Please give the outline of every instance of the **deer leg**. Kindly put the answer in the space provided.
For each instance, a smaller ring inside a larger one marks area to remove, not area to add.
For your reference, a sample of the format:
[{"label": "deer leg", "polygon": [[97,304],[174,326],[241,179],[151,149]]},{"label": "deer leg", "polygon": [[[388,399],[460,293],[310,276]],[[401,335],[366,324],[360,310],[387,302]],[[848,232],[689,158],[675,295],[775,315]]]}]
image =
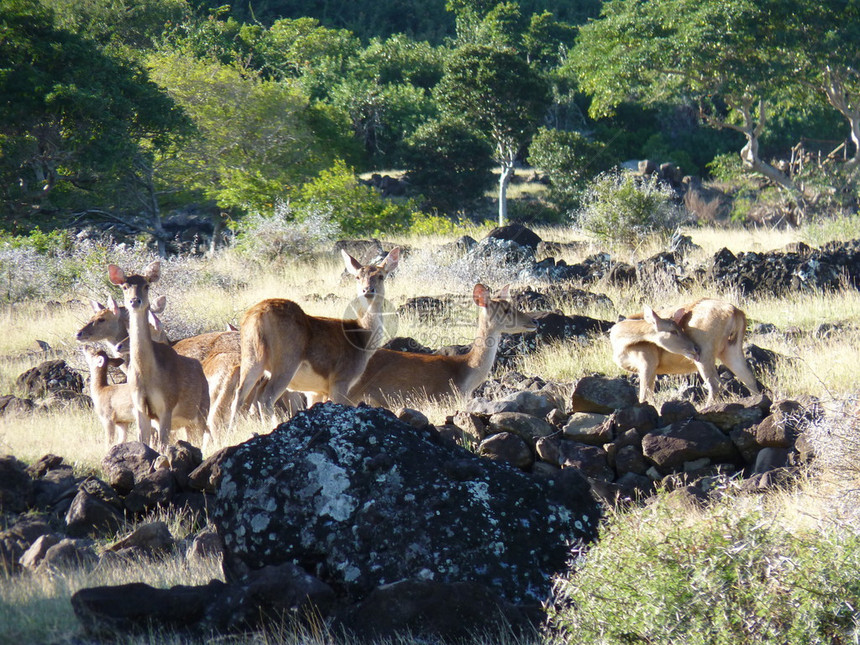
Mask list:
[{"label": "deer leg", "polygon": [[159,428],[159,434],[158,439],[160,451],[165,451],[169,444],[169,435],[172,423],[172,410],[165,410],[158,420]]},{"label": "deer leg", "polygon": [[704,381],[708,394],[706,405],[712,405],[719,390],[720,384],[715,362],[712,357],[702,357],[701,361],[696,363],[697,370]]},{"label": "deer leg", "polygon": [[274,404],[287,390],[290,383],[299,365],[297,364],[291,368],[273,375],[264,386],[258,399],[258,403],[261,420],[265,423],[268,417],[273,423],[277,424],[277,418],[274,412]]},{"label": "deer leg", "polygon": [[235,391],[235,395],[232,402],[230,415],[229,428],[233,427],[239,410],[244,407],[250,395],[255,389],[264,372],[262,363],[258,362],[254,362],[248,366],[244,374],[240,376],[239,383]]},{"label": "deer leg", "polygon": [[127,441],[128,431],[128,424],[124,423],[117,423],[115,426],[116,429],[115,432],[116,443],[124,443]]},{"label": "deer leg", "polygon": [[744,355],[740,344],[729,346],[720,358],[721,360],[729,369],[747,388],[751,394],[758,394],[760,391],[754,374],[751,369]]}]

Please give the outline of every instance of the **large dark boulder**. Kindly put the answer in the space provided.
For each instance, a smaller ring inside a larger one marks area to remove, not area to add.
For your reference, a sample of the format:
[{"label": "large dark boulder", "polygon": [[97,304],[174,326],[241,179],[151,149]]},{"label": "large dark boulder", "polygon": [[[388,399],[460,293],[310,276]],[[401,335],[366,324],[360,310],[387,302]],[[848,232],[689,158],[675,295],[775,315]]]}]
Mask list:
[{"label": "large dark boulder", "polygon": [[410,427],[383,409],[322,404],[301,413],[272,432],[241,444],[224,462],[212,519],[226,546],[228,573],[293,561],[332,587],[341,597],[356,600],[367,596],[373,588],[409,577],[451,583],[472,581],[489,586],[509,602],[540,601],[549,595],[552,575],[566,570],[572,542],[595,539],[600,507],[587,493],[561,485],[561,480],[542,480],[489,460],[483,459],[426,431]]}]

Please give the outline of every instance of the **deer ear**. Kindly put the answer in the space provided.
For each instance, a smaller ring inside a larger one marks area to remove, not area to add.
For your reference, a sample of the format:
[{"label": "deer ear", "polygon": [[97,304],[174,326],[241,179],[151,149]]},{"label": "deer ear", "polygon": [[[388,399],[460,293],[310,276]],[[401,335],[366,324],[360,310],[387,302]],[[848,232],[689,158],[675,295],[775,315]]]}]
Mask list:
[{"label": "deer ear", "polygon": [[686,309],[682,307],[676,310],[672,316],[672,320],[679,326],[681,326],[684,318],[687,314]]},{"label": "deer ear", "polygon": [[109,296],[107,302],[108,307],[113,314],[119,316],[120,312],[119,306],[113,296]]},{"label": "deer ear", "polygon": [[93,299],[89,299],[90,305],[95,314],[107,308],[104,305]]},{"label": "deer ear", "polygon": [[100,368],[104,366],[106,361],[106,356],[102,355],[103,354],[99,354],[95,356],[94,365],[98,368]]},{"label": "deer ear", "polygon": [[166,296],[163,295],[158,297],[155,301],[155,303],[150,305],[150,311],[153,313],[162,313],[166,305]]},{"label": "deer ear", "polygon": [[158,281],[160,277],[160,273],[161,269],[160,261],[152,261],[144,270],[142,276],[146,278],[148,282],[152,283]]},{"label": "deer ear", "polygon": [[508,284],[501,288],[496,297],[503,300],[510,300],[510,285]]},{"label": "deer ear", "polygon": [[120,286],[126,282],[126,278],[125,274],[122,269],[115,265],[110,264],[108,268],[109,278],[110,282],[115,285]]},{"label": "deer ear", "polygon": [[117,357],[115,358],[109,358],[107,362],[109,366],[117,368],[119,367],[125,362],[123,358]]},{"label": "deer ear", "polygon": [[473,300],[478,307],[486,307],[490,299],[490,294],[488,288],[484,285],[478,282],[473,289]]},{"label": "deer ear", "polygon": [[652,325],[656,327],[658,321],[658,317],[654,311],[649,305],[645,305],[643,309],[643,319],[648,322]]},{"label": "deer ear", "polygon": [[361,263],[360,263],[353,257],[348,253],[345,250],[341,249],[342,256],[345,266],[346,270],[352,275],[357,276],[362,267]]},{"label": "deer ear", "polygon": [[148,313],[148,319],[149,323],[153,328],[156,332],[160,333],[162,330],[162,324],[159,318],[150,310]]},{"label": "deer ear", "polygon": [[382,267],[385,272],[389,273],[395,269],[399,263],[401,250],[400,251],[400,247],[395,247],[387,254],[385,258],[382,262]]}]

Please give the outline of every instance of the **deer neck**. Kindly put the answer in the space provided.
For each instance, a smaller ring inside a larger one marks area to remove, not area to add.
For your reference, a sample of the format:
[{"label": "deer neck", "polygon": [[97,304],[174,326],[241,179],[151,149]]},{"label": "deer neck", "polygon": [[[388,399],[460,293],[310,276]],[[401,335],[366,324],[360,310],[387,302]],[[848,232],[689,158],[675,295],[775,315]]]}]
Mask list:
[{"label": "deer neck", "polygon": [[384,298],[379,294],[368,302],[364,301],[365,308],[358,312],[357,321],[360,327],[368,331],[369,336],[366,348],[373,351],[381,345],[383,333],[382,315]]},{"label": "deer neck", "polygon": [[129,366],[140,373],[153,369],[155,362],[153,346],[148,321],[148,308],[144,307],[137,310],[130,310],[129,315]]},{"label": "deer neck", "polygon": [[493,324],[492,317],[485,307],[480,307],[475,341],[467,356],[467,363],[481,381],[485,380],[493,366],[497,353],[501,332],[498,326]]},{"label": "deer neck", "polygon": [[107,378],[107,367],[106,365],[102,367],[94,370],[91,375],[91,392],[94,394],[107,387],[108,383]]}]

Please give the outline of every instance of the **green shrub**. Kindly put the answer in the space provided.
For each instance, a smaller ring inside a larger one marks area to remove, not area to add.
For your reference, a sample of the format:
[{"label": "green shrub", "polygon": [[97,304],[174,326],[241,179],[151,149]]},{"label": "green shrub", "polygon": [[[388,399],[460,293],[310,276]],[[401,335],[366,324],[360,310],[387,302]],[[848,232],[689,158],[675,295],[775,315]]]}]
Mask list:
[{"label": "green shrub", "polygon": [[316,178],[299,188],[295,199],[291,201],[290,211],[296,220],[301,221],[327,213],[329,220],[337,225],[343,235],[356,235],[397,232],[408,229],[414,214],[418,209],[413,201],[395,201],[383,198],[374,188],[360,184],[353,170],[342,161],[337,161],[334,166],[321,172]]},{"label": "green shrub", "polygon": [[464,124],[455,121],[433,120],[419,126],[407,140],[406,162],[409,169],[408,178],[412,185],[429,201],[432,206],[449,213],[467,210],[494,184],[492,149],[482,138]]},{"label": "green shrub", "polygon": [[561,210],[575,208],[588,181],[597,173],[608,170],[614,163],[604,144],[593,140],[577,132],[556,130],[541,127],[537,132],[529,148],[529,163],[539,168],[550,177],[549,199]]},{"label": "green shrub", "polygon": [[594,644],[658,643],[679,645],[821,643],[856,643],[860,604],[860,536],[847,525],[832,523],[807,530],[783,525],[778,518],[778,509],[767,509],[763,498],[747,499],[743,507],[730,497],[716,504],[707,514],[684,510],[664,499],[652,506],[619,516],[607,527],[599,544],[587,554],[581,567],[559,585],[560,599],[553,617],[559,641]]},{"label": "green shrub", "polygon": [[647,235],[669,236],[682,221],[682,211],[673,201],[673,193],[671,188],[659,182],[654,175],[648,178],[641,177],[628,172],[612,171],[597,176],[584,191],[581,208],[574,216],[575,224],[585,232],[602,241],[634,246]]},{"label": "green shrub", "polygon": [[253,212],[244,219],[237,234],[234,248],[242,254],[265,265],[273,262],[284,261],[292,261],[298,257],[307,258],[319,252],[320,247],[337,238],[340,233],[338,225],[332,221],[332,209],[322,208],[313,211],[307,206],[302,213],[302,218],[298,222],[292,207],[284,202],[277,202],[272,213]]}]

